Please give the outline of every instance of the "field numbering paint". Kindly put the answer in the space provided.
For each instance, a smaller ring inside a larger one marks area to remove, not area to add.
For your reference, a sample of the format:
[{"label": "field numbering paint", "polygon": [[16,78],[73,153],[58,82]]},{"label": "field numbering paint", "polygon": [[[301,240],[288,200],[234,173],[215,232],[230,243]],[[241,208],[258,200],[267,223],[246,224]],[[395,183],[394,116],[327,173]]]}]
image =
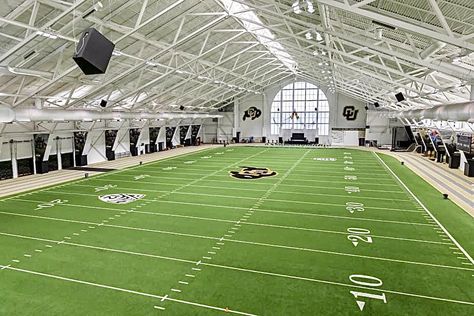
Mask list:
[{"label": "field numbering paint", "polygon": [[37,209],[36,207],[35,210],[40,210],[42,209],[54,207],[54,206],[63,204],[68,203],[68,200],[67,200],[56,199],[49,202],[43,203],[37,205]]},{"label": "field numbering paint", "polygon": [[372,235],[371,237],[370,235],[371,231],[366,229],[360,228],[348,228],[347,231],[351,234],[346,237],[353,243],[353,244],[356,248],[360,241],[361,242],[370,243],[368,244],[373,243]]},{"label": "field numbering paint", "polygon": [[[366,275],[354,274],[349,277],[350,281],[355,284],[361,286],[372,287],[374,288],[382,286],[383,282],[378,278]],[[357,291],[350,291],[351,294],[356,298],[356,302],[360,310],[363,311],[364,307],[367,302],[359,299],[360,298],[375,299],[383,301],[386,305],[387,301],[385,293],[377,294],[370,293]]]}]

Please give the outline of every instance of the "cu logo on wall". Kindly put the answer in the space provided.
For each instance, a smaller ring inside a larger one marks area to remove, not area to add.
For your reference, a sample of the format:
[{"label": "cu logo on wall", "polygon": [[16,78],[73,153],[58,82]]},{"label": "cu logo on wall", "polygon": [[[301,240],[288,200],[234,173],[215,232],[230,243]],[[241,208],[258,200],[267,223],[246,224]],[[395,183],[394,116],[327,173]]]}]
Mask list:
[{"label": "cu logo on wall", "polygon": [[258,108],[251,106],[253,107],[249,107],[244,113],[243,119],[244,121],[248,118],[250,118],[252,120],[254,120],[260,117],[262,112]]},{"label": "cu logo on wall", "polygon": [[353,121],[357,119],[357,117],[359,110],[356,110],[354,106],[345,106],[343,109],[343,116],[349,121]]}]

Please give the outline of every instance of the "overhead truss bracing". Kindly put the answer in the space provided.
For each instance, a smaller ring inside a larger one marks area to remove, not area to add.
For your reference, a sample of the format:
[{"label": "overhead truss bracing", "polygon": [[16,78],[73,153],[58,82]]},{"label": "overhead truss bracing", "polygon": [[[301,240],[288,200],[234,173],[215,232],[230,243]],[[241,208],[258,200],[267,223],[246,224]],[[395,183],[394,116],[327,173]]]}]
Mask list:
[{"label": "overhead truss bracing", "polygon": [[[333,92],[337,91],[370,103],[378,102],[384,107],[399,110],[428,107],[445,103],[470,101],[474,73],[474,2],[470,0],[312,0],[131,0],[101,1],[11,0],[0,6],[0,104],[12,107],[36,106],[70,109],[99,109],[100,99],[108,100],[108,109],[127,111],[146,111],[157,112],[176,111],[183,106],[186,112],[211,112],[233,100],[249,94],[261,93],[268,87],[291,77],[309,80]],[[81,31],[94,26],[117,45],[106,75],[84,76],[71,59]],[[394,95],[402,91],[408,100],[396,103]]]}]

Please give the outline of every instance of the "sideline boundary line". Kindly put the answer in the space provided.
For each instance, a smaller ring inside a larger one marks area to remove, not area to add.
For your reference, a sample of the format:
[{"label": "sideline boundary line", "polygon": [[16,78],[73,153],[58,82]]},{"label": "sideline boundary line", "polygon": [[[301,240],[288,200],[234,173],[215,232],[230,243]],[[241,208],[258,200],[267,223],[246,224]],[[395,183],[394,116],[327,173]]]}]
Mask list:
[{"label": "sideline boundary line", "polygon": [[474,264],[474,260],[469,254],[459,243],[449,232],[439,221],[428,209],[418,198],[405,184],[393,171],[380,157],[379,155],[374,152],[373,153],[378,159],[382,164],[391,174],[402,186],[414,199],[423,209],[430,217],[443,231],[448,237],[459,249],[466,257],[473,266]]}]

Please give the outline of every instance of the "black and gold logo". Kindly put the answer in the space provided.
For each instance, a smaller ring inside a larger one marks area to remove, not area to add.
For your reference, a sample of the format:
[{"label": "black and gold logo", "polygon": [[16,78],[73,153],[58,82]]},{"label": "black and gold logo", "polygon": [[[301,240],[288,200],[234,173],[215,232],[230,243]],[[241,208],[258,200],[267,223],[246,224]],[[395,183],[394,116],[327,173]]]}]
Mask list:
[{"label": "black and gold logo", "polygon": [[239,179],[258,179],[266,177],[269,177],[277,175],[277,173],[268,168],[248,167],[241,167],[240,171],[231,171],[230,174],[233,177]]},{"label": "black and gold logo", "polygon": [[253,106],[251,107],[250,107],[244,112],[243,121],[244,121],[248,118],[250,118],[252,120],[254,120],[260,117],[262,113],[262,111],[257,108]]}]

